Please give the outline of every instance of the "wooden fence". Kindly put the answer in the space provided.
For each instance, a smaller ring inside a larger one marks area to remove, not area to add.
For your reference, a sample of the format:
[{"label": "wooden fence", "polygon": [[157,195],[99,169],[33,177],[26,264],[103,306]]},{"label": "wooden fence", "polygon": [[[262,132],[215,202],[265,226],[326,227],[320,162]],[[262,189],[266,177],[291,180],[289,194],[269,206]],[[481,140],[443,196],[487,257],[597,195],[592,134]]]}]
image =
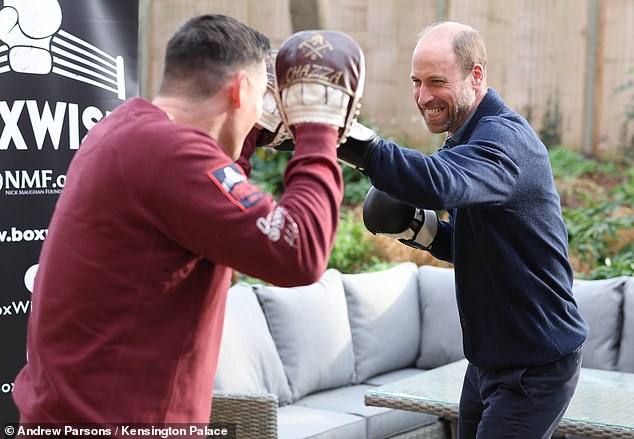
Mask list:
[{"label": "wooden fence", "polygon": [[213,12],[231,15],[268,35],[276,48],[294,31],[312,24],[348,33],[359,42],[366,55],[367,80],[363,101],[362,117],[373,124],[382,134],[393,137],[408,145],[425,149],[439,145],[443,138],[427,131],[413,102],[409,77],[411,57],[417,33],[427,25],[442,18],[474,26],[486,40],[488,51],[488,83],[500,93],[509,105],[528,119],[546,143],[561,145],[589,155],[611,159],[634,154],[634,87],[629,86],[634,79],[634,0],[141,0],[142,95],[151,99],[160,79],[165,42],[181,22],[194,15]]}]

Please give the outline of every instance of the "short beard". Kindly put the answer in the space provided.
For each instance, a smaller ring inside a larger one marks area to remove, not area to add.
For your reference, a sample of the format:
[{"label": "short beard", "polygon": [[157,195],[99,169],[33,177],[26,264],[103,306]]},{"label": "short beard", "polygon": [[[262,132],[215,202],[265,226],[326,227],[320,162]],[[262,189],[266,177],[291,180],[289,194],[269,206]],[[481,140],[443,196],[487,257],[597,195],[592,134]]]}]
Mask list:
[{"label": "short beard", "polygon": [[429,131],[435,134],[446,132],[454,133],[459,127],[458,122],[466,119],[469,113],[471,112],[473,103],[476,99],[471,96],[467,87],[461,88],[459,93],[456,97],[456,110],[453,114],[449,114],[447,119],[443,125],[438,128],[432,129],[428,123],[424,116],[424,110],[421,106],[417,105],[419,111]]},{"label": "short beard", "polygon": [[456,110],[454,114],[447,119],[446,127],[446,131],[454,133],[467,118],[472,109],[475,98],[470,95],[469,90],[465,86],[457,96],[456,103]]}]

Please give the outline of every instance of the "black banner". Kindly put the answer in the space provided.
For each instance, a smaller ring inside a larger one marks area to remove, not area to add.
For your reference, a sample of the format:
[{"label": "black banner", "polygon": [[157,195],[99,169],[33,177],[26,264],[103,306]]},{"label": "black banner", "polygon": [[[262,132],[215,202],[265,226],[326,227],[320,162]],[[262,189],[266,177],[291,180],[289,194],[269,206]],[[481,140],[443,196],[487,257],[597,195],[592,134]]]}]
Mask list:
[{"label": "black banner", "polygon": [[12,399],[13,380],[26,361],[26,325],[31,303],[31,295],[39,254],[57,198],[63,189],[68,165],[88,130],[128,97],[138,95],[137,65],[138,55],[138,0],[0,0],[0,329],[0,423],[18,422],[18,414]]}]

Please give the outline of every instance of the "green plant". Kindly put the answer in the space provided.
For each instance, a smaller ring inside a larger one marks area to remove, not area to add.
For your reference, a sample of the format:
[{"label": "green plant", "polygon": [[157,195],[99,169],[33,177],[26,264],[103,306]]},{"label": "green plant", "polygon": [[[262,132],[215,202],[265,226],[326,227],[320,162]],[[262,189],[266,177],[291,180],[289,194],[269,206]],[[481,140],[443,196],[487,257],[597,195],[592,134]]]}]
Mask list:
[{"label": "green plant", "polygon": [[634,276],[634,248],[631,243],[625,247],[613,257],[606,257],[601,264],[591,271],[590,278],[595,279],[605,279],[620,276]]},{"label": "green plant", "polygon": [[251,159],[252,169],[250,180],[257,185],[264,191],[278,198],[284,190],[283,178],[285,169],[288,162],[292,156],[290,153],[277,151],[269,148],[258,148]]},{"label": "green plant", "polygon": [[634,167],[629,167],[622,175],[622,179],[620,183],[614,187],[609,191],[610,196],[615,199],[621,204],[625,206],[634,206]]},{"label": "green plant", "polygon": [[620,242],[634,233],[634,171],[625,161],[620,163],[599,161],[585,158],[573,151],[559,147],[549,150],[552,169],[562,198],[562,210],[568,231],[570,255],[576,264],[575,270],[578,277],[603,278],[631,274],[634,260],[631,244]]},{"label": "green plant", "polygon": [[578,252],[581,257],[588,262],[602,258],[606,253],[608,245],[606,238],[616,239],[618,229],[623,225],[622,220],[614,214],[615,206],[608,202],[603,202],[598,204],[587,207],[572,209],[563,208],[564,220],[568,230],[568,234],[569,244],[571,248]]},{"label": "green plant", "polygon": [[[570,254],[578,255],[587,266],[593,267],[587,276],[591,278],[602,278],[623,275],[631,275],[634,264],[634,255],[631,244],[624,246],[619,246],[619,232],[625,232],[634,229],[634,214],[620,214],[624,206],[609,200],[574,209],[563,208],[564,220],[568,230]],[[579,273],[581,278],[587,275]]]},{"label": "green plant", "polygon": [[328,265],[329,268],[335,268],[344,273],[358,273],[383,262],[375,254],[374,245],[368,238],[367,232],[362,222],[355,217],[352,210],[341,210],[339,226],[334,245],[330,257]]},{"label": "green plant", "polygon": [[585,175],[598,173],[607,175],[612,174],[618,171],[616,164],[612,162],[602,163],[595,160],[586,158],[574,151],[561,147],[556,147],[549,150],[549,157],[554,177],[556,178],[575,177]]},{"label": "green plant", "polygon": [[354,205],[363,201],[369,189],[371,184],[368,177],[367,177],[359,171],[349,166],[342,165],[343,170],[344,190],[344,204],[349,205]]},{"label": "green plant", "polygon": [[[279,199],[285,188],[283,181],[284,172],[288,162],[292,156],[292,153],[278,151],[268,148],[259,148],[251,159],[252,169],[250,180],[266,192]],[[342,168],[344,184],[344,204],[349,205],[354,205],[364,200],[370,185],[369,179],[359,171],[349,166],[339,163]]]}]

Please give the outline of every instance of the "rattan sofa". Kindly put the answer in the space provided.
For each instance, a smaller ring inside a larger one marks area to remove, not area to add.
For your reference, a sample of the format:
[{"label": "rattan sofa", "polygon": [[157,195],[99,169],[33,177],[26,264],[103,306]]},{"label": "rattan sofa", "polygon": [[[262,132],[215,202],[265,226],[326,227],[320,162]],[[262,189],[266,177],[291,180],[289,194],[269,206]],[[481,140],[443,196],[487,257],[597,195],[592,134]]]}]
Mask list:
[{"label": "rattan sofa", "polygon": [[[402,263],[386,270],[357,274],[343,274],[335,270],[328,270],[317,284],[294,288],[279,288],[266,285],[236,284],[230,289],[210,422],[235,425],[238,439],[280,439],[451,438],[449,423],[434,416],[398,410],[365,406],[363,395],[370,387],[384,384],[463,358],[460,327],[455,299],[453,269]],[[634,277],[622,277],[599,281],[575,281],[574,290],[582,312],[590,324],[591,334],[584,347],[584,366],[634,372]]]}]

